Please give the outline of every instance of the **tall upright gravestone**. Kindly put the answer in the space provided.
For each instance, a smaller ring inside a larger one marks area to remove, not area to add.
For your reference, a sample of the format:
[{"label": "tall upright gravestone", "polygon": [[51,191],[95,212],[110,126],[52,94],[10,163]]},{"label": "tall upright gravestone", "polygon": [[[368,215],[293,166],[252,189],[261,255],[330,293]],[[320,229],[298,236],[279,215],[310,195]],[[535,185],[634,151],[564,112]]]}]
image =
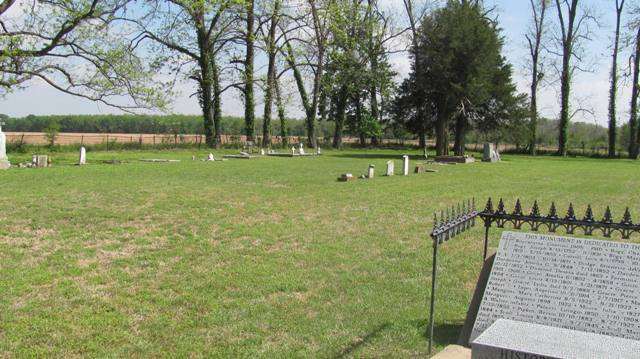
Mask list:
[{"label": "tall upright gravestone", "polygon": [[85,165],[86,163],[86,149],[84,146],[80,148],[78,165]]},{"label": "tall upright gravestone", "polygon": [[403,155],[403,174],[404,176],[408,176],[409,174],[409,156],[407,155]]},{"label": "tall upright gravestone", "polygon": [[2,128],[1,127],[4,123],[0,123],[0,166],[0,170],[10,168],[11,166],[6,153],[6,135],[2,132]]},{"label": "tall upright gravestone", "polygon": [[[640,336],[640,252],[640,245],[608,241],[546,235],[535,233],[504,232],[489,277],[469,341],[472,346],[478,345],[485,349],[510,343],[512,352],[529,354],[558,353],[566,350],[568,340],[557,340],[559,335],[592,337],[607,343],[616,342],[617,338],[629,341],[628,345],[637,347]],[[545,342],[542,336],[529,337],[521,333],[540,331],[540,326],[546,326],[559,333]],[[502,330],[500,335],[490,335],[491,329],[498,332],[501,326],[521,329]],[[516,321],[512,323],[495,324],[500,320]],[[483,358],[486,356],[474,354],[473,358]],[[544,352],[536,351],[543,348]]]}]

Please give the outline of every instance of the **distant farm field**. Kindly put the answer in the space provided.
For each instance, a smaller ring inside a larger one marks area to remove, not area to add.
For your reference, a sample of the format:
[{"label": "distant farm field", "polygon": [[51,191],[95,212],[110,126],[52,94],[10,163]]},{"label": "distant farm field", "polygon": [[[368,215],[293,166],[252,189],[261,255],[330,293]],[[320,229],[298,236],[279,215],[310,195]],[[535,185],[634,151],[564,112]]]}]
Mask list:
[{"label": "distant farm field", "polygon": [[[627,205],[637,217],[640,212],[640,162],[575,158],[504,156],[503,163],[444,166],[432,166],[439,172],[418,175],[383,177],[386,161],[394,159],[399,170],[402,150],[325,151],[323,156],[304,158],[263,158],[217,162],[191,161],[193,155],[200,159],[211,151],[202,149],[155,152],[88,152],[88,166],[76,167],[77,153],[54,153],[52,169],[11,169],[0,173],[0,356],[193,357],[223,356],[264,357],[411,357],[427,355],[427,325],[431,259],[430,231],[434,212],[475,196],[480,207],[488,197],[503,197],[511,205],[519,196],[527,210],[536,198],[545,210],[553,200],[562,212],[571,201],[582,212],[591,202],[598,218],[607,204],[619,220]],[[437,351],[457,339],[481,264],[482,228],[477,228],[441,248],[436,337]],[[346,183],[336,182],[339,173],[363,174],[370,163],[376,165],[377,178]],[[143,163],[138,160],[152,158],[179,159],[179,163]],[[31,154],[10,155],[13,164],[30,160]],[[110,158],[124,161],[119,166],[100,163]],[[491,247],[495,248],[500,231],[493,229]],[[419,151],[410,151],[415,164]],[[217,157],[229,152],[214,151]]]}]

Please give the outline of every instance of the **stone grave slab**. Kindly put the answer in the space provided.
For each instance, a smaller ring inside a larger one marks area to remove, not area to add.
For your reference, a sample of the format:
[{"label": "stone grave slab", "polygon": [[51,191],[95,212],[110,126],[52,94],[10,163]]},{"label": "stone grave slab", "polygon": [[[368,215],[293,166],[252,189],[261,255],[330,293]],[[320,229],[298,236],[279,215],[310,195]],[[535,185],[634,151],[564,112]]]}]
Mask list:
[{"label": "stone grave slab", "polygon": [[640,341],[633,340],[598,334],[503,319],[499,319],[478,337],[472,344],[472,359],[515,358],[534,358],[538,359],[555,358],[607,358],[630,359],[640,357]]},{"label": "stone grave slab", "polygon": [[627,243],[529,233],[508,232],[503,232],[496,256],[470,338],[471,343],[498,319],[506,319],[635,340],[640,340],[640,245]]}]

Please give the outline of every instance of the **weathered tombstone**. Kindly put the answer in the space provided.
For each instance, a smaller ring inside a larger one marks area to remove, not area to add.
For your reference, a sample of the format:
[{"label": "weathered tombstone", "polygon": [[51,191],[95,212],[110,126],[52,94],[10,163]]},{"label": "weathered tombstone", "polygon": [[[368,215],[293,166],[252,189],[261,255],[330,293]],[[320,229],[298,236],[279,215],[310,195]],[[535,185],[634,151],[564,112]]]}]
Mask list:
[{"label": "weathered tombstone", "polygon": [[408,176],[409,174],[409,156],[407,155],[403,155],[403,174],[404,176]]},{"label": "weathered tombstone", "polygon": [[493,143],[485,143],[484,146],[483,157],[482,161],[485,162],[499,162],[501,159],[496,147],[497,146]]},{"label": "weathered tombstone", "polygon": [[[489,278],[470,337],[469,344],[473,342],[499,319],[503,319],[607,336],[622,338],[632,341],[640,341],[640,282],[637,278],[640,271],[640,245],[636,244],[528,233],[503,232],[502,236]],[[534,341],[538,338],[521,338],[517,341]],[[511,332],[504,335],[516,335]],[[593,357],[601,357],[595,353]]]},{"label": "weathered tombstone", "polygon": [[215,161],[215,158],[213,154],[211,153],[209,153],[207,157],[206,161]]},{"label": "weathered tombstone", "polygon": [[83,145],[80,149],[78,165],[85,165],[86,163],[86,149]]},{"label": "weathered tombstone", "polygon": [[316,151],[316,155],[321,155],[322,153],[321,154],[321,150],[320,146],[317,146]]},{"label": "weathered tombstone", "polygon": [[417,164],[415,168],[414,173],[419,174],[426,173],[426,165],[424,164]]},{"label": "weathered tombstone", "polygon": [[299,154],[301,155],[305,155],[305,151],[303,145],[303,143],[300,143],[299,146]]},{"label": "weathered tombstone", "polygon": [[0,122],[0,170],[7,169],[11,167],[11,165],[6,154],[6,136],[2,131],[2,130],[1,126],[5,124]]},{"label": "weathered tombstone", "polygon": [[266,149],[262,148],[261,147],[260,154],[264,156],[265,154],[265,150]]},{"label": "weathered tombstone", "polygon": [[292,155],[295,155],[296,153],[295,147],[292,146],[291,151],[292,151]]},{"label": "weathered tombstone", "polygon": [[46,155],[34,155],[32,158],[32,162],[34,166],[40,168],[49,167],[50,163],[49,157]]},{"label": "weathered tombstone", "polygon": [[375,169],[375,165],[371,164],[370,164],[368,168],[367,175],[366,177],[369,179],[375,178],[374,177]]},{"label": "weathered tombstone", "polygon": [[386,175],[389,176],[393,176],[394,174],[394,162],[393,160],[389,160],[388,162],[387,160],[387,168]]}]

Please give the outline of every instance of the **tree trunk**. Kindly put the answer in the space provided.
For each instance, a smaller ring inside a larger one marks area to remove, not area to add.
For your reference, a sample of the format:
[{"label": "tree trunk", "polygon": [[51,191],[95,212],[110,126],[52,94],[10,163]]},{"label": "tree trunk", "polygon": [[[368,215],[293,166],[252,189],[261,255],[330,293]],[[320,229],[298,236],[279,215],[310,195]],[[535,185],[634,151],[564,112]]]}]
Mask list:
[{"label": "tree trunk", "polygon": [[343,85],[340,91],[339,97],[337,100],[336,110],[335,127],[333,139],[333,147],[337,149],[342,148],[342,133],[346,112],[347,91],[347,87]]},{"label": "tree trunk", "polygon": [[446,117],[443,115],[438,115],[436,126],[436,156],[448,155],[448,138],[446,122]]},{"label": "tree trunk", "polygon": [[465,144],[466,124],[466,120],[463,115],[458,115],[456,121],[455,135],[454,152],[455,156],[463,156],[465,153]]},{"label": "tree trunk", "polygon": [[288,146],[288,134],[287,127],[286,114],[285,109],[286,111],[285,105],[282,99],[279,83],[277,77],[274,82],[274,86],[276,95],[276,104],[278,112],[278,115],[280,123],[280,134],[282,141],[283,148]]},{"label": "tree trunk", "polygon": [[611,76],[611,86],[609,96],[609,132],[608,151],[608,155],[611,159],[616,156],[616,137],[617,133],[616,112],[616,103],[618,80],[618,67],[617,63],[618,59],[619,45],[620,31],[621,17],[624,4],[624,0],[620,3],[616,0],[616,23],[612,61]]},{"label": "tree trunk", "polygon": [[568,127],[570,119],[569,108],[570,93],[571,89],[570,58],[571,54],[566,51],[563,60],[563,65],[561,77],[561,107],[559,127],[558,154],[562,156],[567,156],[568,134]]},{"label": "tree trunk", "polygon": [[222,139],[221,124],[222,120],[221,99],[221,88],[219,74],[219,69],[214,58],[212,61],[212,65],[213,97],[213,112],[214,134],[215,139],[214,142],[214,148],[220,148]]},{"label": "tree trunk", "polygon": [[275,0],[273,12],[270,22],[270,26],[267,41],[268,63],[267,78],[267,82],[265,90],[263,120],[263,130],[262,145],[264,148],[271,146],[271,120],[273,100],[273,95],[276,79],[276,60],[277,50],[275,40],[276,42],[276,33],[279,17],[279,13],[281,4],[281,0]]},{"label": "tree trunk", "polygon": [[640,91],[640,83],[639,85],[640,77],[640,27],[639,27],[636,34],[635,55],[633,61],[633,75],[632,94],[629,127],[630,136],[629,139],[629,157],[632,159],[638,159],[639,149],[638,138],[640,138],[640,129],[638,125],[637,112],[638,114],[638,99]]},{"label": "tree trunk", "polygon": [[573,55],[575,23],[578,5],[578,0],[571,0],[571,5],[567,4],[568,14],[567,18],[568,22],[565,27],[565,20],[562,14],[563,8],[560,4],[560,0],[556,0],[556,4],[562,32],[562,39],[563,61],[561,75],[561,107],[559,127],[558,154],[566,157],[568,149],[568,128],[570,120],[570,101],[572,73],[571,60]]},{"label": "tree trunk", "polygon": [[247,4],[246,50],[244,81],[245,81],[244,97],[245,101],[245,133],[247,137],[247,141],[254,141],[255,137],[255,109],[254,88],[253,84],[254,80],[254,25],[255,21],[254,6],[255,0],[249,0]]}]

